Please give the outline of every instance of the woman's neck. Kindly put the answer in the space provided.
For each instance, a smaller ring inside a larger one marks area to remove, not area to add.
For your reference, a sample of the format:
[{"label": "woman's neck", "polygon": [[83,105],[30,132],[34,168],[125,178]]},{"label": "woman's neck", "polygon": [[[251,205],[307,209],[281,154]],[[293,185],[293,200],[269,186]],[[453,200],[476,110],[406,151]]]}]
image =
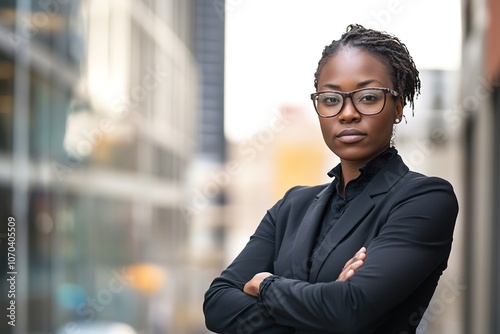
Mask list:
[{"label": "woman's neck", "polygon": [[345,160],[341,159],[341,168],[342,174],[340,190],[342,196],[346,195],[345,194],[345,189],[347,184],[351,181],[357,178],[361,173],[360,168],[364,166],[369,162],[387,150],[390,147],[386,147],[372,157],[363,161],[357,160]]},{"label": "woman's neck", "polygon": [[363,166],[355,163],[351,163],[347,161],[343,161],[341,164],[342,175],[341,182],[341,188],[340,186],[341,195],[344,196],[345,194],[345,188],[347,184],[351,181],[355,179],[360,175],[360,171],[358,170]]}]

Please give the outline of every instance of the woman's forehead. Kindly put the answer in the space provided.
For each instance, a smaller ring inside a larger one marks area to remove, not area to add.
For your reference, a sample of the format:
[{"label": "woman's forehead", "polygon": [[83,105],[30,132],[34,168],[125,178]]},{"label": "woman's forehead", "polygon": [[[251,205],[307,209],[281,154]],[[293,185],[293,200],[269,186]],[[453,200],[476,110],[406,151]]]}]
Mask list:
[{"label": "woman's forehead", "polygon": [[383,85],[392,85],[392,78],[391,71],[385,62],[381,60],[379,56],[373,54],[366,50],[350,47],[340,49],[327,59],[323,65],[319,76],[318,87],[327,84],[337,86],[349,85],[362,86],[366,83],[376,81]]}]

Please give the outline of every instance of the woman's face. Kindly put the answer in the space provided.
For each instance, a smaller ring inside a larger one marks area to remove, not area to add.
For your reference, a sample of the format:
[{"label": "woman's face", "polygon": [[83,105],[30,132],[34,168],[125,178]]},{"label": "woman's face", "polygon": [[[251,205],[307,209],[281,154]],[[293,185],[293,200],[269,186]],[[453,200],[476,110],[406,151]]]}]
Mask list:
[{"label": "woman's face", "polygon": [[[395,100],[391,94],[387,94],[385,107],[380,114],[366,116],[358,113],[354,107],[350,98],[346,99],[340,114],[330,118],[319,117],[320,125],[324,140],[328,147],[344,162],[354,163],[360,167],[364,165],[389,147],[394,123],[397,118],[402,119],[403,102],[401,98]],[[361,49],[353,47],[341,49],[324,63],[318,79],[318,91],[331,90],[345,92],[368,87],[381,87],[394,89],[389,68],[376,57]],[[345,130],[357,133],[357,135],[345,135]]]}]

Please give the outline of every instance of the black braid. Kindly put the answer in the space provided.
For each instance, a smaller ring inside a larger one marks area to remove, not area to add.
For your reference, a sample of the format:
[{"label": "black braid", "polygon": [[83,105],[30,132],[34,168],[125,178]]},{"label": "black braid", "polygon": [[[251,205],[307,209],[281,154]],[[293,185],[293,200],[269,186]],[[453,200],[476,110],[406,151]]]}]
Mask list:
[{"label": "black braid", "polygon": [[335,40],[324,49],[315,74],[314,86],[317,89],[319,75],[323,66],[327,60],[343,47],[357,47],[365,50],[376,56],[390,67],[394,89],[403,96],[404,101],[409,103],[413,113],[415,99],[420,93],[420,88],[421,84],[418,71],[410,54],[406,46],[396,37],[387,33],[365,28],[357,24],[352,24],[347,27],[346,31],[339,40]]}]

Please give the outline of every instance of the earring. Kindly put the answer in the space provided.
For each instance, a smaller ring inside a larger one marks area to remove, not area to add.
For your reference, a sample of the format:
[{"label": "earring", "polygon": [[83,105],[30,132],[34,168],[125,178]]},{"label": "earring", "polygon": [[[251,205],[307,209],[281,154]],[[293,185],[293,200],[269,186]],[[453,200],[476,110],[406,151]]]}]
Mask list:
[{"label": "earring", "polygon": [[395,124],[399,124],[401,121],[401,119],[400,118],[396,118],[395,120]]}]

